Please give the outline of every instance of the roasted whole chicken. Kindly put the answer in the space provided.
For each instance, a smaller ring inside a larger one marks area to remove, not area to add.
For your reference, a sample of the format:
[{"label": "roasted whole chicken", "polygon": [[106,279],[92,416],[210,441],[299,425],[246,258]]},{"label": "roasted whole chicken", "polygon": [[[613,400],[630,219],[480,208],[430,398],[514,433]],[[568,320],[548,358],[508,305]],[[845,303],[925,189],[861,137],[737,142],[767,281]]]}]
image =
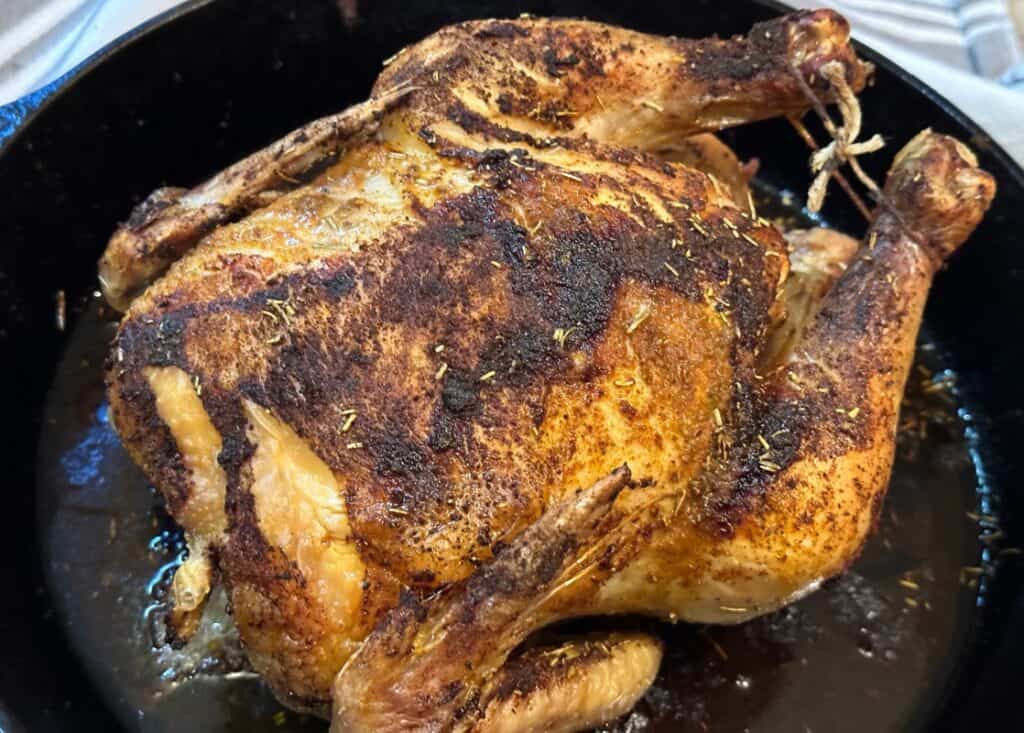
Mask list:
[{"label": "roasted whole chicken", "polygon": [[531,18],[467,22],[443,29],[390,60],[367,102],[302,128],[191,190],[160,189],[114,235],[99,266],[106,297],[126,312],[112,349],[107,380],[116,430],[186,532],[191,553],[173,580],[172,630],[183,640],[195,629],[212,585],[222,583],[252,663],[286,705],[330,716],[334,731],[570,731],[592,726],[628,711],[655,677],[662,654],[657,638],[627,630],[536,643],[533,632],[572,617],[640,613],[672,621],[736,624],[798,599],[854,561],[879,510],[890,473],[899,404],[931,278],[981,221],[995,188],[964,144],[925,130],[897,153],[863,245],[831,231],[782,232],[754,212],[747,185],[751,171],[709,132],[837,100],[824,68],[856,94],[870,71],[856,58],[840,15],[818,11],[784,16],[729,40],[660,38],[590,22]]}]

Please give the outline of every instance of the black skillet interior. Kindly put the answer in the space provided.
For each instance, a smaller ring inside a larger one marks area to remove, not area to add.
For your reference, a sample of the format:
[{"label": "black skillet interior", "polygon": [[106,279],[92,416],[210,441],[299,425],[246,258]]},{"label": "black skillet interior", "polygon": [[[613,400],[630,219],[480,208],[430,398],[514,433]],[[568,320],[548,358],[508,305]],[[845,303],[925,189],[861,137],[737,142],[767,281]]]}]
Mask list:
[{"label": "black skillet interior", "polygon": [[[737,33],[780,10],[774,6],[731,1],[659,3],[561,0],[525,3],[464,0],[380,0],[364,6],[356,0],[227,1],[195,4],[125,43],[80,73],[21,104],[0,109],[0,335],[5,411],[6,490],[0,533],[4,569],[0,575],[0,730],[111,730],[117,725],[68,650],[42,581],[33,513],[34,462],[42,402],[66,338],[54,325],[55,292],[66,291],[71,326],[95,283],[95,262],[114,223],[125,217],[131,205],[158,185],[193,183],[301,123],[364,98],[385,57],[441,25],[463,18],[535,14],[585,16],[651,32],[691,36]],[[876,86],[863,95],[866,131],[879,130],[899,145],[926,124],[971,142],[1000,184],[999,198],[970,246],[938,280],[926,315],[936,340],[950,349],[965,400],[981,415],[976,442],[1010,545],[1024,545],[1024,498],[1018,438],[1024,425],[1024,273],[1017,247],[1024,231],[1024,175],[980,131],[914,79],[880,61]],[[972,649],[932,727],[966,730],[1013,721],[1024,652],[1024,603],[1020,564],[1007,563],[987,595],[971,640]],[[741,154],[759,156],[768,182],[798,191],[806,185],[806,151],[783,123],[764,123],[727,135]],[[857,220],[838,195],[826,213],[832,222],[857,230]],[[887,156],[874,161],[876,175]]]}]

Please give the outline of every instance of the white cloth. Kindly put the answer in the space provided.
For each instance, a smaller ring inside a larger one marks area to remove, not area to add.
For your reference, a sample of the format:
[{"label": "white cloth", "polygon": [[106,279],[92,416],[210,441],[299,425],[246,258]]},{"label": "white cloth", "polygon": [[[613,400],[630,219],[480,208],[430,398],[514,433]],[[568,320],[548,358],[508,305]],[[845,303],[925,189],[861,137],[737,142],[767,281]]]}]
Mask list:
[{"label": "white cloth", "polygon": [[158,14],[180,4],[183,0],[0,0],[0,104],[10,102],[56,79],[121,35]]},{"label": "white cloth", "polygon": [[791,6],[803,8],[828,6],[836,8],[850,21],[856,37],[935,89],[974,120],[1024,167],[1024,53],[1005,4],[1000,0],[785,0]]},{"label": "white cloth", "polygon": [[[930,85],[963,110],[1024,166],[1024,55],[1004,0],[787,0],[794,7],[836,6],[852,23],[854,35]],[[0,0],[0,104],[9,102],[57,78],[120,35],[149,18],[178,4],[182,0]]]}]

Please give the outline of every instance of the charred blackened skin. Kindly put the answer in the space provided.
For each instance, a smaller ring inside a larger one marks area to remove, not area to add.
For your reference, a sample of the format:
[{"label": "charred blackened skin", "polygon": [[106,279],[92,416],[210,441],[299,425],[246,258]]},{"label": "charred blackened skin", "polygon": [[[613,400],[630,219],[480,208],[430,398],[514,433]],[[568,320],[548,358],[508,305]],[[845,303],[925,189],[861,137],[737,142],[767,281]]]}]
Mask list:
[{"label": "charred blackened skin", "polygon": [[548,47],[543,50],[542,57],[548,74],[555,77],[563,76],[564,72],[564,67],[570,67],[575,66],[580,63],[579,57],[574,53],[570,53],[566,56],[561,58],[557,56],[554,50]]},{"label": "charred blackened skin", "polygon": [[692,72],[702,78],[713,82],[723,79],[749,80],[756,75],[770,76],[784,70],[781,66],[785,58],[784,52],[788,41],[787,23],[782,17],[754,25],[747,36],[721,42],[721,51],[710,54],[691,41],[679,41],[684,49],[692,49],[696,61]]},{"label": "charred blackened skin", "polygon": [[[367,107],[313,124],[185,195],[159,198],[112,241],[104,264],[120,273],[111,295],[139,286],[163,265],[145,253],[189,250],[198,231],[218,228],[134,303],[116,337],[108,379],[114,424],[133,455],[179,514],[195,487],[173,438],[159,417],[143,371],[156,365],[185,372],[222,440],[221,464],[227,478],[226,537],[209,538],[254,665],[287,703],[326,713],[335,676],[347,658],[355,671],[335,688],[335,706],[353,729],[387,730],[372,711],[441,728],[481,716],[505,658],[534,627],[578,614],[638,612],[701,622],[737,622],[764,612],[845,567],[856,555],[884,493],[901,390],[930,277],[975,227],[994,191],[990,179],[948,138],[928,133],[900,153],[863,258],[829,251],[823,289],[806,316],[784,323],[790,264],[780,232],[739,203],[720,184],[704,172],[651,154],[703,130],[807,109],[795,69],[824,91],[814,69],[837,59],[855,92],[866,81],[841,18],[823,10],[760,25],[747,39],[678,42],[579,21],[478,21],[445,29],[396,57],[385,69]],[[246,401],[259,406],[298,437],[334,476],[344,508],[316,507],[317,520],[345,530],[324,543],[325,553],[356,560],[344,573],[321,573],[307,555],[291,557],[260,530],[271,517],[256,515]],[[320,179],[281,196],[278,173],[345,149],[344,158]],[[322,600],[325,587],[347,601],[361,587],[357,608],[347,615]],[[765,352],[779,326],[791,326],[793,347]],[[623,462],[637,468],[638,487],[620,495]],[[264,207],[224,227],[255,201]],[[417,645],[442,630],[442,646]]]},{"label": "charred blackened skin", "polygon": [[475,35],[479,38],[486,39],[511,39],[515,38],[528,37],[530,33],[529,29],[514,23],[495,22],[477,31]]}]

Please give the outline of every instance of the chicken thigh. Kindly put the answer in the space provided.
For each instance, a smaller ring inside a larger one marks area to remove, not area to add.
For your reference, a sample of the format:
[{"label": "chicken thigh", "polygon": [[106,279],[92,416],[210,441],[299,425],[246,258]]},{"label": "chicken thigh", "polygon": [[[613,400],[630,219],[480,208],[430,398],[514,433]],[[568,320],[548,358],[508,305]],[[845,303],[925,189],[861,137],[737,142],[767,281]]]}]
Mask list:
[{"label": "chicken thigh", "polygon": [[531,633],[566,617],[639,612],[673,620],[734,624],[779,607],[845,569],[858,553],[886,491],[900,400],[930,279],[982,218],[995,186],[960,142],[925,130],[896,156],[870,235],[858,249],[843,237],[793,237],[793,255],[780,232],[748,207],[745,170],[707,132],[757,119],[806,112],[808,89],[829,100],[822,66],[839,67],[849,89],[862,89],[868,70],[854,55],[844,20],[828,11],[787,15],[730,40],[677,40],[573,20],[473,21],[444,29],[400,54],[384,70],[369,101],[301,129],[192,190],[159,190],[115,233],[99,266],[107,298],[127,310],[113,346],[108,375],[113,421],[128,450],[162,493],[189,540],[190,556],[173,581],[174,624],[183,637],[194,627],[212,583],[223,582],[252,663],[286,705],[331,716],[334,730],[578,730],[627,711],[655,676],[661,653],[657,639],[633,632],[591,636],[516,652]]}]

